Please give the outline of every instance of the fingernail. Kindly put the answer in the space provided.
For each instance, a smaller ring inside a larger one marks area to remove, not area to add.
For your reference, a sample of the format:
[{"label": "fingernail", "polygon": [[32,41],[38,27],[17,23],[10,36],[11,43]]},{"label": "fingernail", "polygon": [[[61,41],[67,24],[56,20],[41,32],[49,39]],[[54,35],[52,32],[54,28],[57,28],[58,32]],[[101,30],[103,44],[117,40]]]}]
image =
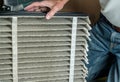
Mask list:
[{"label": "fingernail", "polygon": [[46,16],[46,20],[47,18],[49,21],[50,17],[51,16]]}]

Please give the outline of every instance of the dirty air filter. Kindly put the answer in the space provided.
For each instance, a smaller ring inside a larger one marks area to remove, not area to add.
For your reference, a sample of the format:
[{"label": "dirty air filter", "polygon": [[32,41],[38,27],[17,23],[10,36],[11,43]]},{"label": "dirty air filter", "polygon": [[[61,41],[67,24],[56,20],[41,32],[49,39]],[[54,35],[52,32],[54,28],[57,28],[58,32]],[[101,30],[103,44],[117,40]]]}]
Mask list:
[{"label": "dirty air filter", "polygon": [[10,12],[12,13],[3,13],[5,14],[0,13],[0,82],[86,82],[85,78],[87,75],[87,67],[86,69],[84,62],[88,63],[87,57],[87,53],[86,53],[88,49],[87,40],[89,40],[89,33],[88,31],[92,28],[89,26],[90,22],[88,16],[80,13],[78,14],[61,13],[57,13],[53,18],[54,19],[48,20],[44,19],[44,14],[40,13],[30,13],[28,14],[27,12],[21,13],[16,13]]}]

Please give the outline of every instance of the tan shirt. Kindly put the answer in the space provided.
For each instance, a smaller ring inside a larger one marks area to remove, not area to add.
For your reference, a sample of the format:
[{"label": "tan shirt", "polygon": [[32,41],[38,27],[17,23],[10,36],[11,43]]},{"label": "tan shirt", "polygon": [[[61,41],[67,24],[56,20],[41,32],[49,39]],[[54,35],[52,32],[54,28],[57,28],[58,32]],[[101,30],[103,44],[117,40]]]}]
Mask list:
[{"label": "tan shirt", "polygon": [[120,0],[100,0],[101,7],[102,9],[101,8],[101,13],[108,19],[110,23],[118,27],[120,27]]}]

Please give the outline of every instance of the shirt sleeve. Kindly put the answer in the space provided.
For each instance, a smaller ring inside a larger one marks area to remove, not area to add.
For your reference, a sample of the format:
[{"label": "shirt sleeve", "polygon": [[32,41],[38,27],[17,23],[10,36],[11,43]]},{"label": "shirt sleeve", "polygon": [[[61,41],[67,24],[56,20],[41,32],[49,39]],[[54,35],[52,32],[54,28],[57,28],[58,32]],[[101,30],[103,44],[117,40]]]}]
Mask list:
[{"label": "shirt sleeve", "polygon": [[120,15],[120,0],[98,0],[100,1],[101,9],[101,13],[107,18],[110,23],[116,26],[120,27],[120,21],[119,23]]}]

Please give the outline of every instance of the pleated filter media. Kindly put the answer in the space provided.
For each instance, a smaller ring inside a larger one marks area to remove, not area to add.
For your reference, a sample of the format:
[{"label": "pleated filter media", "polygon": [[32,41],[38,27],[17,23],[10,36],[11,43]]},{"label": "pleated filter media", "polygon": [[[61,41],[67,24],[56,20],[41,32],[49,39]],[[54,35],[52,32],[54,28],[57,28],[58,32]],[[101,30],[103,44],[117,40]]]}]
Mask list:
[{"label": "pleated filter media", "polygon": [[12,16],[14,15],[8,16],[0,16],[0,82],[86,82],[85,78],[87,75],[87,69],[85,66],[85,62],[87,63],[88,62],[87,58],[87,54],[88,48],[87,40],[89,40],[89,30],[92,28],[88,25],[90,24],[89,17],[86,15],[68,16],[64,16],[64,14],[62,16],[58,16],[58,15],[54,16],[51,20],[46,20],[43,15],[37,16],[30,16],[32,15],[24,16],[25,15],[17,16],[19,15]]}]

